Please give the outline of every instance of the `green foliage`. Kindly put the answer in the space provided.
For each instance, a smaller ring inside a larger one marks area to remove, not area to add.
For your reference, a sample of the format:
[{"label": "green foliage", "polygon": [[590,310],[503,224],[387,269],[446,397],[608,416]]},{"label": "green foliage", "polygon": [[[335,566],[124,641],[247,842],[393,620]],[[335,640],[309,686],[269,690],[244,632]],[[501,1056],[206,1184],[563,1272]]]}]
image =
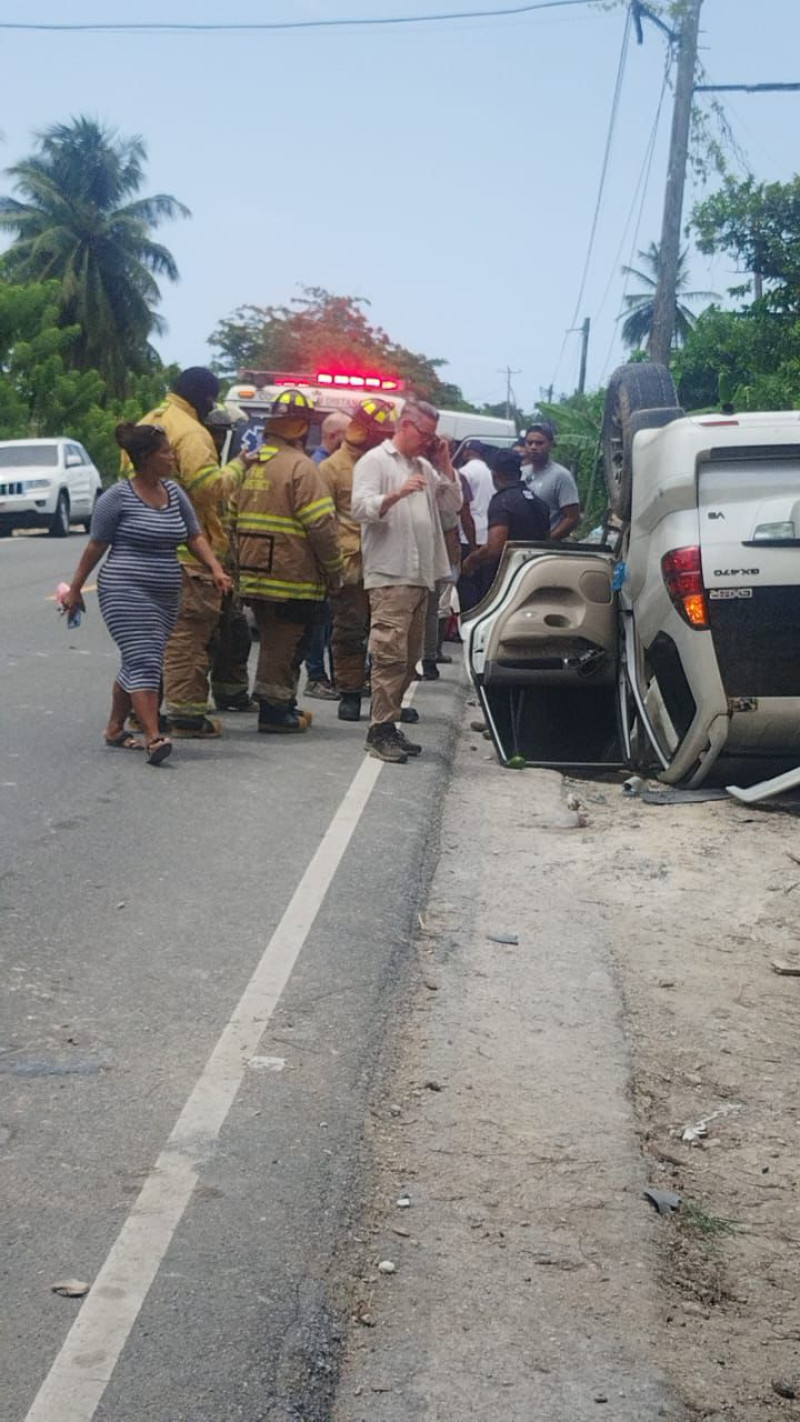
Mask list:
[{"label": "green foliage", "polygon": [[[650,346],[655,310],[655,299],[660,270],[660,247],[653,241],[646,250],[640,250],[637,254],[644,270],[626,266],[621,269],[625,275],[634,277],[646,288],[643,292],[626,295],[625,304],[628,312],[621,329],[622,339],[629,348],[646,351]],[[695,318],[687,303],[714,299],[714,293],[687,291],[688,275],[688,249],[684,249],[679,258],[677,277],[673,344],[678,347],[685,342],[692,328]]]},{"label": "green foliage", "polygon": [[[800,316],[800,177],[796,176],[788,183],[758,183],[751,175],[742,182],[728,177],[719,191],[695,207],[691,221],[698,235],[698,247],[705,254],[723,253],[734,258],[743,272],[759,274],[763,282],[765,307],[778,315]],[[749,284],[737,292],[740,296],[751,289]]]},{"label": "green foliage", "polygon": [[161,297],[156,277],[177,280],[177,269],[170,251],[152,240],[152,232],[163,220],[188,215],[188,210],[167,194],[136,198],[145,178],[146,147],[140,137],[123,138],[94,120],[81,117],[49,128],[38,137],[36,152],[7,171],[23,200],[0,196],[0,230],[12,235],[12,244],[1,261],[7,279],[26,284],[58,280],[58,317],[65,326],[76,327],[64,357],[70,368],[81,371],[98,370],[114,395],[123,396],[130,373],[145,373],[155,361],[149,338],[164,327],[154,308]]},{"label": "green foliage", "polygon": [[680,401],[686,409],[710,408],[724,401],[733,404],[735,409],[791,409],[800,405],[800,320],[781,320],[771,316],[756,304],[747,311],[733,312],[711,307],[699,317],[684,347],[675,357],[674,370]]},{"label": "green foliage", "polygon": [[135,419],[160,400],[173,373],[155,364],[146,373],[129,378],[129,395],[123,400],[109,398],[105,381],[98,371],[70,368],[73,345],[79,337],[78,327],[60,325],[58,281],[28,285],[12,284],[0,279],[0,439],[69,435],[84,444],[106,480],[115,478],[120,454],[114,438],[114,428],[119,419]]},{"label": "green foliage", "polygon": [[370,303],[362,298],[335,295],[319,287],[303,287],[301,297],[293,298],[289,306],[242,306],[219,324],[208,340],[218,353],[217,367],[221,375],[233,380],[239,370],[286,371],[301,374],[323,369],[333,371],[368,371],[384,376],[399,375],[415,394],[444,408],[471,410],[458,387],[442,380],[439,371],[448,362],[410,351],[391,340],[383,329],[370,324],[364,310]]}]

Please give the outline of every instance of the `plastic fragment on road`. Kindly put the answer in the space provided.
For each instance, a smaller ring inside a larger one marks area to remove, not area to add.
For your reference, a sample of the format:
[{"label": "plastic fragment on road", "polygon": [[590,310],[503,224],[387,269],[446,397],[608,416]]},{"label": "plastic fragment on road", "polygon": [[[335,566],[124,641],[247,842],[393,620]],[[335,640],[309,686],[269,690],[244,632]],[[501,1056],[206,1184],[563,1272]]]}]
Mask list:
[{"label": "plastic fragment on road", "polygon": [[659,1214],[665,1215],[679,1210],[683,1198],[677,1193],[670,1191],[664,1191],[654,1187],[647,1187],[643,1192],[644,1197],[655,1207]]},{"label": "plastic fragment on road", "polygon": [[378,1265],[378,1272],[383,1275],[391,1275],[397,1272],[395,1263],[389,1260],[383,1260]]},{"label": "plastic fragment on road", "polygon": [[283,1071],[286,1065],[285,1059],[273,1056],[253,1056],[248,1061],[248,1066],[254,1070],[261,1070],[275,1072],[279,1072]]},{"label": "plastic fragment on road", "polygon": [[790,964],[782,960],[772,960],[771,965],[774,972],[783,976],[800,976],[800,964]]},{"label": "plastic fragment on road", "polygon": [[800,767],[796,769],[777,776],[750,787],[729,786],[725,787],[728,794],[739,801],[746,804],[753,804],[790,790],[800,787]]},{"label": "plastic fragment on road", "polygon": [[735,1113],[742,1109],[742,1103],[728,1103],[693,1124],[686,1125],[680,1133],[680,1138],[682,1142],[692,1145],[697,1144],[708,1135],[708,1126],[714,1121]]},{"label": "plastic fragment on road", "polygon": [[645,789],[641,793],[641,798],[644,803],[651,804],[673,805],[702,803],[710,801],[725,800],[728,796],[728,792],[721,788],[695,789],[682,789],[677,786],[663,790]]},{"label": "plastic fragment on road", "polygon": [[641,777],[637,775],[633,775],[624,781],[621,787],[622,795],[629,797],[639,797],[645,784],[645,780]]},{"label": "plastic fragment on road", "polygon": [[89,1283],[75,1279],[68,1279],[53,1283],[50,1291],[64,1297],[76,1298],[85,1296],[89,1291],[91,1287]]},{"label": "plastic fragment on road", "polygon": [[406,1194],[402,1194],[396,1201],[396,1206],[399,1208],[410,1208],[411,1204],[411,1198]]},{"label": "plastic fragment on road", "polygon": [[517,934],[511,933],[501,932],[499,933],[490,933],[486,935],[488,941],[494,942],[499,944],[517,946],[519,943],[519,938]]}]

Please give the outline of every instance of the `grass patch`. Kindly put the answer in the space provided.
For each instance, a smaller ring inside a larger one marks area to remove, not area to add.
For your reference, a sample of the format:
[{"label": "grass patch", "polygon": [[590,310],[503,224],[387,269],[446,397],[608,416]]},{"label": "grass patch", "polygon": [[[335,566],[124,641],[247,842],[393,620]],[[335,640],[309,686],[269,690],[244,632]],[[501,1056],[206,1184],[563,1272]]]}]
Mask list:
[{"label": "grass patch", "polygon": [[678,1217],[683,1227],[706,1240],[714,1241],[737,1234],[737,1221],[709,1213],[700,1201],[693,1200],[685,1201]]}]

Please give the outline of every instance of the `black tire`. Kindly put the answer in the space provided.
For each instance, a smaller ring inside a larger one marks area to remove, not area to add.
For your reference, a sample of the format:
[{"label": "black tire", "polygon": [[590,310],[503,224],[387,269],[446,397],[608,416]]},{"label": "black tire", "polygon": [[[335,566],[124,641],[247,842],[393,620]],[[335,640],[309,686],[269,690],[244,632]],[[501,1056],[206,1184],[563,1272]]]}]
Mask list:
[{"label": "black tire", "polygon": [[9,522],[0,520],[0,538],[10,537],[13,532],[13,525]]},{"label": "black tire", "polygon": [[633,482],[632,451],[633,436],[639,429],[660,427],[685,414],[679,406],[674,383],[668,368],[656,363],[646,362],[621,366],[612,375],[606,396],[602,435],[604,469],[610,504],[615,514],[625,521],[630,520]]},{"label": "black tire", "polygon": [[91,529],[91,523],[93,514],[100,496],[100,491],[96,491],[94,499],[92,513],[88,519],[83,520],[83,526],[86,533],[90,535]]},{"label": "black tire", "polygon": [[63,538],[68,536],[70,528],[69,509],[69,498],[66,491],[62,490],[59,495],[55,511],[51,519],[48,530],[51,537]]}]

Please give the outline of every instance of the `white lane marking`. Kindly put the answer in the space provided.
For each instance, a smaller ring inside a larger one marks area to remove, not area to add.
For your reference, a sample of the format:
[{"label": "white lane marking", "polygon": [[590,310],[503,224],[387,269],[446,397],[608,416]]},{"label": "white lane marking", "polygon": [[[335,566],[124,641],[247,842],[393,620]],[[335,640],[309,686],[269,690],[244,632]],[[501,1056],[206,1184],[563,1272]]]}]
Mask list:
[{"label": "white lane marking", "polygon": [[281,996],[379,776],[383,762],[367,757],[354,777],[226,1027],[222,1033],[96,1279],[26,1417],[25,1422],[90,1422],[97,1408],[197,1182],[199,1166],[218,1137],[261,1038]]}]

